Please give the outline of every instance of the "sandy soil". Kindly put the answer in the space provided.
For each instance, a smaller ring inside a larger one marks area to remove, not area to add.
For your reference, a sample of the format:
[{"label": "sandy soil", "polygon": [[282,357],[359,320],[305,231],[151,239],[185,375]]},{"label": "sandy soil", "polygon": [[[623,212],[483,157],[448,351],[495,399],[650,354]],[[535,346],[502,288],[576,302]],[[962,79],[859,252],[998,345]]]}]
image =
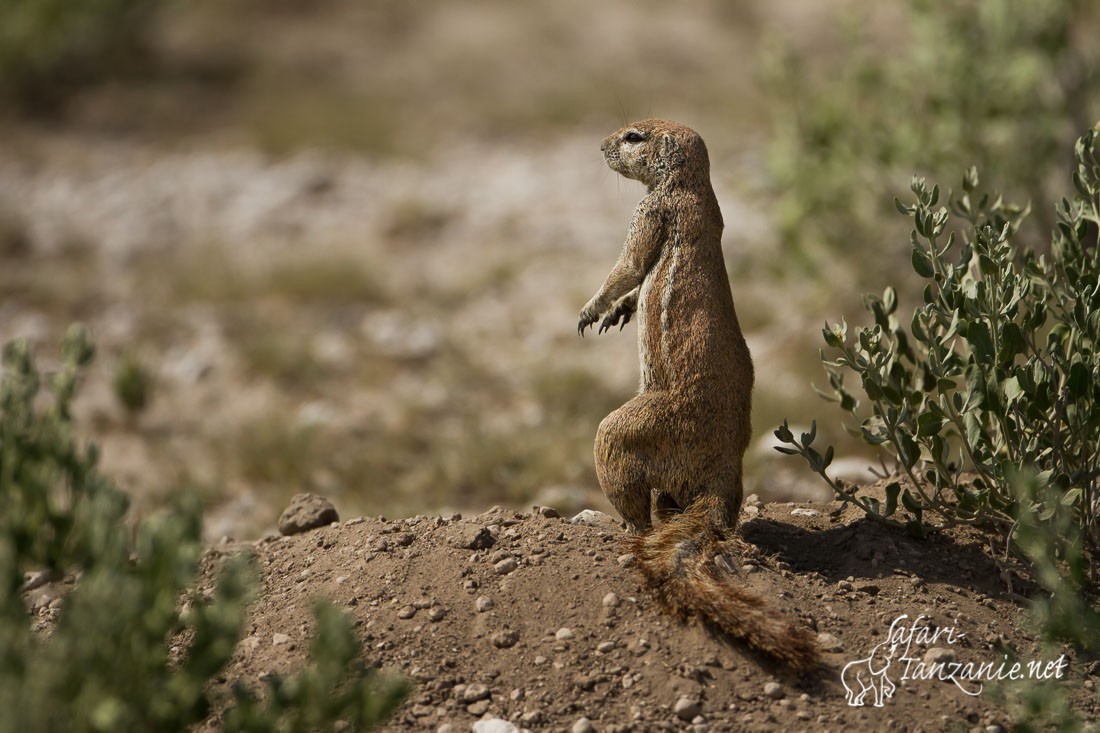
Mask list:
[{"label": "sandy soil", "polygon": [[[920,664],[935,660],[999,664],[1010,646],[1026,661],[1052,661],[1026,630],[1026,600],[1037,587],[1015,569],[992,560],[981,534],[963,530],[942,531],[921,541],[868,521],[851,509],[831,518],[835,504],[748,503],[744,517],[739,582],[818,633],[826,664],[817,672],[795,677],[738,645],[714,639],[697,626],[684,627],[658,614],[618,546],[623,532],[612,518],[598,514],[593,525],[496,508],[473,517],[357,518],[303,534],[211,549],[204,564],[209,585],[221,556],[243,550],[255,552],[263,569],[266,592],[256,605],[226,679],[253,683],[267,672],[290,672],[305,662],[314,597],[329,598],[354,616],[370,663],[409,676],[417,686],[386,730],[467,731],[479,720],[504,719],[529,730],[993,731],[1010,729],[1010,715],[988,683],[979,695],[975,682],[919,679]],[[867,658],[876,645],[901,633],[910,634],[886,673],[897,689],[876,708],[870,693],[861,707],[848,705],[842,671],[848,663]],[[1066,679],[1080,712],[1100,714],[1087,664],[1066,648]]]}]

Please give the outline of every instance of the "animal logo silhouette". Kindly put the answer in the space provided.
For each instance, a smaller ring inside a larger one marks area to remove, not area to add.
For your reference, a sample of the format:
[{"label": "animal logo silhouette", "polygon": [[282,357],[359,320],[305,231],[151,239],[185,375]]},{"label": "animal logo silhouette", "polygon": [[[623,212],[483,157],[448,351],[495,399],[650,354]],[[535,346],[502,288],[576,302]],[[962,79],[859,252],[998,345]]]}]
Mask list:
[{"label": "animal logo silhouette", "polygon": [[872,693],[874,707],[883,707],[884,700],[893,696],[897,685],[886,675],[898,647],[898,642],[887,639],[874,647],[868,657],[848,663],[842,671],[841,680],[845,688],[847,703],[851,706],[864,706],[867,693]]}]

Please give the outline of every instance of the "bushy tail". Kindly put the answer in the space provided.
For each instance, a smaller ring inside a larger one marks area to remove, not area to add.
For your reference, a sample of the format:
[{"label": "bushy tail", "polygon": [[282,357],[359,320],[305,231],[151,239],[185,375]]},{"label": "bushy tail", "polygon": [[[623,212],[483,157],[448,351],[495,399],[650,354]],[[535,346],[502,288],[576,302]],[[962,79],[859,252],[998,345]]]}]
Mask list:
[{"label": "bushy tail", "polygon": [[818,665],[820,659],[815,640],[809,631],[770,610],[764,600],[737,587],[733,573],[715,563],[715,556],[722,552],[722,537],[702,512],[691,508],[676,516],[644,534],[630,537],[624,543],[632,553],[648,588],[652,591],[664,611],[683,622],[696,618],[717,633],[743,641],[752,648],[778,660],[795,670],[806,670]]}]

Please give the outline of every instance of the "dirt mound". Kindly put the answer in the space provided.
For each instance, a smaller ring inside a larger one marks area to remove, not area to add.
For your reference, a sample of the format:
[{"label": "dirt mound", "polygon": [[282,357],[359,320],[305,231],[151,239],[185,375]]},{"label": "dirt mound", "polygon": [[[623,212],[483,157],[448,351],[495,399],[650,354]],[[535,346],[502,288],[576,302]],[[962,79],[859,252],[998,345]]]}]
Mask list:
[{"label": "dirt mound", "polygon": [[[354,616],[370,663],[408,675],[417,687],[386,729],[468,731],[480,720],[497,718],[531,730],[996,730],[1011,723],[990,692],[961,672],[946,680],[920,678],[931,662],[1002,663],[1006,643],[1026,662],[1043,654],[1024,630],[1024,596],[1035,587],[988,557],[981,534],[953,529],[919,540],[870,522],[851,509],[834,519],[825,504],[761,504],[749,501],[744,520],[739,582],[818,633],[827,663],[821,672],[795,678],[738,646],[718,642],[696,627],[683,627],[658,614],[618,546],[623,532],[610,516],[590,512],[587,523],[562,519],[551,510],[522,513],[496,508],[474,517],[359,518],[296,536],[221,546],[207,554],[204,583],[211,584],[220,556],[247,548],[257,553],[266,585],[225,679],[255,684],[269,672],[292,672],[306,661],[314,597],[329,598]],[[886,672],[875,679],[843,668],[890,639],[901,641]],[[1069,649],[1063,677],[1079,693],[1074,704],[1094,715],[1099,708]],[[882,707],[873,705],[886,684]]]}]

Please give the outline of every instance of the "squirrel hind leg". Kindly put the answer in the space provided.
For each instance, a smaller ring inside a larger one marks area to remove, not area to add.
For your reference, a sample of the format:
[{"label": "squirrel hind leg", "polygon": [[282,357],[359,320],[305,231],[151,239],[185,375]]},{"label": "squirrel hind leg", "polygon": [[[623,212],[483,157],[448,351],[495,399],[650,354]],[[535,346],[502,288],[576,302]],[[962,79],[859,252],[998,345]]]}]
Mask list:
[{"label": "squirrel hind leg", "polygon": [[651,527],[651,493],[639,460],[620,460],[622,461],[602,464],[597,461],[597,475],[604,494],[625,522],[632,533],[641,534]]}]

